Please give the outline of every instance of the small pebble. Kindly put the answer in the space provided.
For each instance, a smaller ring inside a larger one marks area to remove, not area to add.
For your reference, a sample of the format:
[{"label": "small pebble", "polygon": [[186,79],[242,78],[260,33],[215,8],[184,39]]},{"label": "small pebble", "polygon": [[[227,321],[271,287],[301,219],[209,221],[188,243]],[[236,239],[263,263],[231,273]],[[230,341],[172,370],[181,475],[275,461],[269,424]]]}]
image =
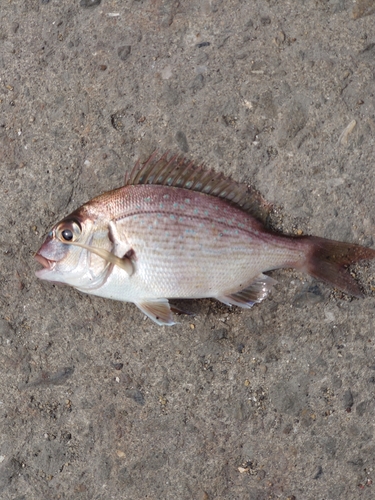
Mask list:
[{"label": "small pebble", "polygon": [[267,473],[263,470],[259,470],[257,474],[257,476],[259,480],[263,480],[265,478],[266,474]]},{"label": "small pebble", "polygon": [[183,131],[178,131],[176,134],[175,138],[178,145],[183,152],[186,153],[190,150],[189,149],[187,138]]},{"label": "small pebble", "polygon": [[123,368],[124,364],[122,363],[112,363],[113,368],[116,370],[121,370]]},{"label": "small pebble", "polygon": [[205,83],[205,82],[204,78],[202,74],[198,74],[194,79],[191,84],[190,87],[193,93],[195,93],[202,89],[204,87]]},{"label": "small pebble", "polygon": [[145,404],[145,400],[143,395],[141,391],[140,390],[132,389],[128,389],[130,390],[125,391],[125,396],[132,399],[138,404],[142,406]]},{"label": "small pebble", "polygon": [[80,6],[84,8],[88,8],[95,7],[101,4],[101,0],[81,0],[80,2]]},{"label": "small pebble", "polygon": [[0,337],[3,337],[4,339],[8,339],[13,337],[14,335],[14,331],[9,322],[4,319],[0,319]]},{"label": "small pebble", "polygon": [[131,52],[131,46],[127,45],[125,46],[119,47],[117,53],[119,57],[122,61],[125,61],[129,56]]},{"label": "small pebble", "polygon": [[323,471],[322,466],[318,466],[315,474],[313,477],[313,479],[318,479],[323,473]]},{"label": "small pebble", "polygon": [[352,407],[354,403],[353,395],[352,394],[350,389],[349,389],[344,393],[343,398],[344,408],[348,409]]},{"label": "small pebble", "polygon": [[239,353],[243,353],[245,349],[245,345],[241,343],[237,346],[237,352]]}]

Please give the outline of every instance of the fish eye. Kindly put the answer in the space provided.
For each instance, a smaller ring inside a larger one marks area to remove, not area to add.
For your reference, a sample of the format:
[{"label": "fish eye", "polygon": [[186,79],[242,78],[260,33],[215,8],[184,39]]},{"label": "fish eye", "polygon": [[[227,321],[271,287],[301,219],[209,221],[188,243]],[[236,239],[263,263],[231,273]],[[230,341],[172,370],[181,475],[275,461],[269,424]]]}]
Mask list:
[{"label": "fish eye", "polygon": [[81,227],[79,223],[73,220],[67,220],[60,223],[56,230],[56,235],[61,241],[66,242],[71,242],[77,240],[81,233]]},{"label": "fish eye", "polygon": [[66,229],[61,232],[61,234],[62,238],[66,241],[70,241],[73,240],[73,233],[70,229]]}]

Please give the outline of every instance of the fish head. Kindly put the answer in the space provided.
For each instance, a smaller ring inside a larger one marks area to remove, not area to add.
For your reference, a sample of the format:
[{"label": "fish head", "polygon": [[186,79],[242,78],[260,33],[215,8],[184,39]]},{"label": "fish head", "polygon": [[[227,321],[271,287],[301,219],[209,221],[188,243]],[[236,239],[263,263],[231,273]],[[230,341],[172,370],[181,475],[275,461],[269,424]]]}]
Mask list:
[{"label": "fish head", "polygon": [[108,232],[101,230],[100,223],[87,215],[84,210],[79,209],[55,225],[47,235],[45,241],[36,253],[34,258],[44,267],[36,271],[36,276],[41,279],[81,287],[88,286],[93,283],[108,265],[106,261],[87,250],[93,245],[106,249],[110,243],[108,239]]}]

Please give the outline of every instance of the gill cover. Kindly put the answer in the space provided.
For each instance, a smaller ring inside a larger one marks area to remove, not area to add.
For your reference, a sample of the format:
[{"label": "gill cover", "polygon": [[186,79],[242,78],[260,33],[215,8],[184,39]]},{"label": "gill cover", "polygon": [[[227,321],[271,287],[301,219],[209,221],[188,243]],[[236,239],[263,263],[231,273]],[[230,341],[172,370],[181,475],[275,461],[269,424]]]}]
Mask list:
[{"label": "gill cover", "polygon": [[69,219],[61,222],[56,230],[56,236],[61,242],[67,245],[71,245],[82,248],[100,257],[106,261],[115,265],[122,269],[130,276],[132,275],[134,270],[131,261],[126,257],[121,258],[104,249],[83,244],[76,241],[82,233],[81,225],[77,219]]}]

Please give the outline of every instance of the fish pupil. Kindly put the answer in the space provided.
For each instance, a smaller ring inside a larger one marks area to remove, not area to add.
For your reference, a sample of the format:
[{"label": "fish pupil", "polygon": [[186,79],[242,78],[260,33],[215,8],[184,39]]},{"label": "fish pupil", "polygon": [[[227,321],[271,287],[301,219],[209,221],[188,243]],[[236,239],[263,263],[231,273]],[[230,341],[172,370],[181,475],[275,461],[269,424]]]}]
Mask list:
[{"label": "fish pupil", "polygon": [[61,234],[63,239],[66,241],[71,241],[73,238],[73,234],[71,230],[67,229],[64,229]]}]

